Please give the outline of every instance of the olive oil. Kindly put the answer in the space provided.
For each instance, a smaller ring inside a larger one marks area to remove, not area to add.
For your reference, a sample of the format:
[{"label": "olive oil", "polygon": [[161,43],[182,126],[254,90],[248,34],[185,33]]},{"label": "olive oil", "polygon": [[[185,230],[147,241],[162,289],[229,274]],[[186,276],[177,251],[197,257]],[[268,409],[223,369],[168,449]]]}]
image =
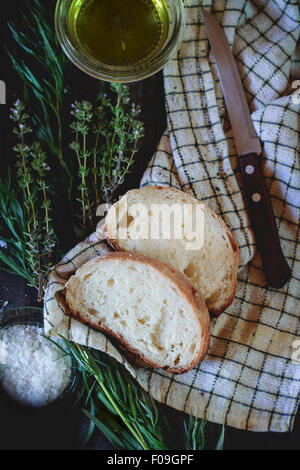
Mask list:
[{"label": "olive oil", "polygon": [[69,19],[72,23],[73,33],[79,48],[97,62],[113,66],[125,66],[138,64],[146,59],[157,56],[165,41],[169,27],[169,17],[167,7],[164,0],[74,0],[70,12]]}]

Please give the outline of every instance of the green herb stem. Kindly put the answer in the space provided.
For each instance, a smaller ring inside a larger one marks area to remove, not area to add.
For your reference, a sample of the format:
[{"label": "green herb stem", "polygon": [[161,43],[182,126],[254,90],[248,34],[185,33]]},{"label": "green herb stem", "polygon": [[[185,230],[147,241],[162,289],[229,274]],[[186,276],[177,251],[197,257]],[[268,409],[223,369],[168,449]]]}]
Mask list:
[{"label": "green herb stem", "polygon": [[137,431],[136,426],[132,426],[120,408],[113,399],[103,383],[97,376],[96,379],[101,388],[105,394],[109,401],[116,411],[124,423],[132,433],[141,446],[142,446],[143,450],[149,450],[149,448],[142,438],[139,432]]}]

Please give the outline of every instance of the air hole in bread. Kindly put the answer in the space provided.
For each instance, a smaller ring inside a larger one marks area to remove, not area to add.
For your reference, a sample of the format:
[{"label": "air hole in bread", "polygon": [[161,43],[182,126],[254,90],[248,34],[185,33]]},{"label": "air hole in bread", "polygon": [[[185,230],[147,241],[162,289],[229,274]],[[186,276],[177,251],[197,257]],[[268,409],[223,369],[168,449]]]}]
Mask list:
[{"label": "air hole in bread", "polygon": [[177,366],[180,360],[181,355],[178,355],[175,360],[174,362],[174,366]]},{"label": "air hole in bread", "polygon": [[159,342],[158,338],[157,338],[156,334],[152,334],[150,335],[152,343],[159,351],[163,351],[164,348],[163,347]]},{"label": "air hole in bread", "polygon": [[112,278],[108,280],[107,279],[107,284],[108,286],[112,286],[116,283],[115,282],[113,278]]},{"label": "air hole in bread", "polygon": [[93,315],[93,316],[98,314],[98,311],[92,308],[88,308],[88,312],[92,315]]},{"label": "air hole in bread", "polygon": [[116,319],[121,317],[120,316],[119,314],[115,312],[114,315],[115,320]]},{"label": "air hole in bread", "polygon": [[196,273],[196,268],[195,266],[191,261],[184,270],[184,274],[189,278],[193,278],[194,277]]},{"label": "air hole in bread", "polygon": [[147,323],[150,319],[150,318],[149,316],[145,316],[141,318],[138,318],[137,321],[142,324],[146,324],[146,321]]},{"label": "air hole in bread", "polygon": [[193,354],[195,350],[196,346],[196,345],[194,342],[190,347],[190,352]]},{"label": "air hole in bread", "polygon": [[133,223],[134,219],[134,217],[128,214],[127,217],[127,226],[129,229],[129,226]]},{"label": "air hole in bread", "polygon": [[147,324],[145,325],[149,324],[147,322],[151,319],[148,317],[142,317],[144,318],[140,318],[137,320],[140,324],[144,325]]},{"label": "air hole in bread", "polygon": [[128,325],[127,324],[125,320],[121,320],[120,323],[124,326]]},{"label": "air hole in bread", "polygon": [[85,282],[93,273],[92,272],[90,273],[85,275],[83,279],[84,279]]}]

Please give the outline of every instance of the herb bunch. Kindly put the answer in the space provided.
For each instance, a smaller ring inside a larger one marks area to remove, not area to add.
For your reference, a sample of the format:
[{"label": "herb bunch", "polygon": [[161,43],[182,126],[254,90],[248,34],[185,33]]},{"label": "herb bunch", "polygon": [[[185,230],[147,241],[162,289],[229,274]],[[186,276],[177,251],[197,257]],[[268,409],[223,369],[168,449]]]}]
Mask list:
[{"label": "herb bunch", "polygon": [[[116,449],[139,450],[166,450],[174,448],[168,432],[170,428],[166,418],[158,408],[154,400],[145,392],[137,384],[128,371],[115,360],[98,351],[71,342],[62,337],[63,346],[50,339],[66,355],[70,356],[75,362],[82,375],[84,402],[84,412],[90,421],[89,429],[85,440],[82,445],[86,445],[96,428],[102,432]],[[205,448],[205,428],[206,422],[190,416],[185,420],[182,435],[182,449],[189,450],[201,450]],[[216,450],[222,450],[224,439],[224,427],[216,445]]]},{"label": "herb bunch", "polygon": [[[21,0],[22,8],[22,19],[20,24],[11,22],[9,26],[14,39],[22,49],[24,58],[11,57],[14,68],[24,84],[24,97],[26,108],[35,110],[32,116],[32,128],[37,129],[36,137],[42,143],[50,158],[51,166],[58,171],[53,172],[53,191],[57,196],[60,205],[64,205],[68,211],[76,236],[82,238],[88,233],[95,223],[95,210],[100,203],[113,201],[120,186],[133,163],[139,140],[143,135],[143,125],[139,120],[140,108],[130,102],[129,88],[121,84],[111,84],[107,94],[103,94],[103,84],[99,86],[99,92],[94,110],[88,100],[73,103],[71,131],[75,137],[70,147],[76,154],[75,160],[70,150],[69,119],[69,103],[72,92],[72,83],[69,79],[69,70],[70,64],[59,44],[52,21],[52,17],[44,4],[39,0]],[[54,10],[56,1],[49,0]]]},{"label": "herb bunch", "polygon": [[104,115],[108,116],[107,125],[100,128],[100,133],[103,139],[103,143],[100,146],[99,171],[100,185],[101,190],[104,195],[105,202],[111,202],[114,198],[117,190],[124,182],[125,176],[128,172],[134,161],[134,157],[137,151],[137,147],[139,140],[143,137],[144,131],[143,124],[139,121],[140,107],[130,102],[129,91],[128,87],[120,84],[112,84],[112,88],[118,96],[115,104],[104,97],[102,105],[98,110],[98,118]]},{"label": "herb bunch", "polygon": [[[96,208],[102,202],[112,201],[116,197],[117,189],[123,182],[133,162],[139,140],[143,134],[143,126],[138,119],[140,108],[130,103],[128,86],[112,84],[104,95],[102,83],[94,109],[89,101],[76,102],[72,108],[73,123],[69,126],[71,88],[68,79],[68,61],[58,42],[52,22],[52,18],[42,1],[36,0],[20,0],[23,6],[21,23],[9,24],[13,38],[22,49],[18,59],[10,55],[13,65],[24,85],[24,103],[17,102],[12,112],[16,144],[14,148],[17,162],[17,171],[10,169],[10,182],[0,181],[0,205],[6,208],[0,217],[0,239],[6,241],[9,250],[0,249],[1,266],[23,276],[29,284],[38,287],[38,298],[42,299],[42,288],[49,267],[58,261],[58,257],[90,232],[96,224]],[[66,220],[69,227],[67,238],[59,220]],[[18,204],[18,217],[14,213],[14,206]],[[22,230],[12,230],[16,223]],[[34,110],[29,116],[25,111],[29,109]],[[55,1],[49,0],[54,9]],[[4,189],[8,184],[9,192]]]},{"label": "herb bunch", "polygon": [[139,120],[140,108],[130,101],[129,89],[126,85],[112,84],[111,89],[116,95],[115,103],[111,98],[104,95],[95,110],[89,101],[76,102],[72,106],[72,115],[74,119],[70,126],[75,138],[69,146],[76,154],[78,180],[76,200],[80,203],[80,210],[81,228],[85,230],[95,224],[96,207],[102,202],[108,203],[114,200],[118,189],[124,182],[125,177],[133,163],[139,141],[143,136],[144,129],[142,124]]},{"label": "herb bunch", "polygon": [[[65,164],[63,152],[63,116],[65,75],[69,62],[59,45],[53,24],[52,15],[49,15],[49,10],[44,3],[38,0],[20,0],[22,15],[21,25],[12,22],[8,24],[14,39],[25,53],[24,58],[21,57],[17,59],[10,54],[14,68],[24,84],[25,88],[24,96],[26,105],[35,110],[32,117],[34,126],[38,128],[38,137],[40,141],[44,142],[48,150],[57,157],[62,168],[68,173],[68,169]],[[55,0],[50,0],[54,11],[55,5]]]}]

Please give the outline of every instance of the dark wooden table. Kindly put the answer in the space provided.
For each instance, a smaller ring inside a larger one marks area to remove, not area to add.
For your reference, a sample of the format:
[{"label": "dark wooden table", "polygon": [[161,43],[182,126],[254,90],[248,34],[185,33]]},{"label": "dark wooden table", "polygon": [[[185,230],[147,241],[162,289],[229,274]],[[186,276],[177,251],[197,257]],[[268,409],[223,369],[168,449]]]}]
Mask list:
[{"label": "dark wooden table", "polygon": [[[6,402],[0,397],[0,449],[78,449],[87,427],[87,423],[80,409],[76,408],[71,412],[67,410],[54,414],[44,413],[32,415],[25,413],[18,413],[6,406]],[[132,97],[142,106],[142,119],[145,125],[145,136],[131,175],[127,179],[125,189],[138,187],[140,179],[153,153],[166,126],[166,119],[164,105],[163,78],[160,73],[148,79],[131,86]],[[7,105],[0,105],[0,172],[1,176],[5,175],[10,151],[10,141],[8,135],[8,120],[9,108],[20,92],[20,84],[11,66],[5,50],[8,44],[13,47],[6,25],[7,18],[2,17],[2,24],[0,29],[1,39],[1,65],[0,80],[4,80],[7,87]],[[300,417],[298,413],[293,433],[258,433],[242,431],[227,427],[225,435],[225,449],[270,449],[274,450],[283,449],[300,449]],[[36,292],[26,286],[25,281],[19,277],[0,270],[0,311],[3,304],[7,304],[6,308],[25,305],[36,305]],[[77,92],[84,96],[84,91],[96,86],[95,81],[74,68],[72,71]],[[169,418],[174,435],[174,443],[178,442],[178,437],[182,429],[184,414],[168,408],[163,407]],[[220,426],[210,423],[206,427],[208,448],[213,448],[220,432]],[[86,448],[93,449],[112,449],[105,437],[97,433]],[[16,11],[17,1],[11,0],[6,10],[7,17],[13,17]]]}]

